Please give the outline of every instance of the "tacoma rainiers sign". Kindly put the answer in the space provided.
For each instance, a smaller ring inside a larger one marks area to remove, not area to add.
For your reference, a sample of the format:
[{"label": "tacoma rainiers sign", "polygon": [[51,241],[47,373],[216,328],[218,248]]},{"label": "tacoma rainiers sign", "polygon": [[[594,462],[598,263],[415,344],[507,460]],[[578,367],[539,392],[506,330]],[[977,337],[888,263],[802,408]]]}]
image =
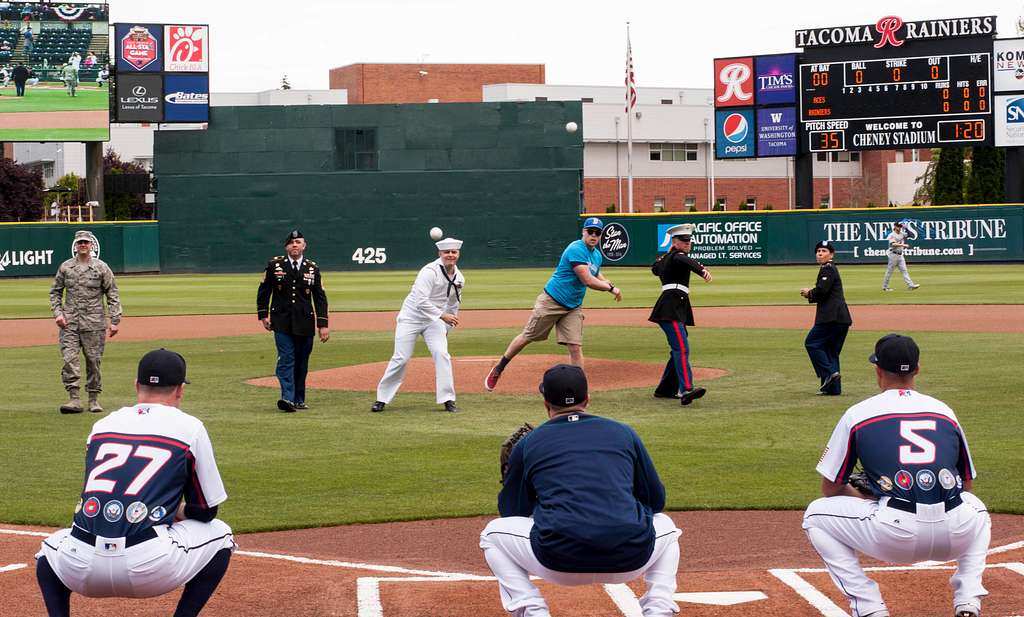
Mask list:
[{"label": "tacoma rainiers sign", "polygon": [[892,15],[882,17],[873,25],[829,27],[800,30],[795,31],[796,47],[803,48],[870,44],[876,48],[882,48],[886,46],[899,47],[908,40],[941,39],[959,37],[992,36],[996,35],[996,16],[990,16],[905,22],[900,18]]}]

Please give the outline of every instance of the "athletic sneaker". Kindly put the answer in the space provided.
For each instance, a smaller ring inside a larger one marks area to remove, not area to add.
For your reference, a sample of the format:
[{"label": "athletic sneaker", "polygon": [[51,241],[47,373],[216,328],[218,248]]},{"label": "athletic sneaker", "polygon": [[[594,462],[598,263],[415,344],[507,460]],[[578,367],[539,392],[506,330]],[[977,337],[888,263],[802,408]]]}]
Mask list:
[{"label": "athletic sneaker", "polygon": [[484,382],[485,391],[491,392],[495,389],[498,381],[500,379],[501,373],[495,364],[490,370],[486,376]]},{"label": "athletic sneaker", "polygon": [[882,289],[883,292],[890,292],[894,291],[892,288],[884,287]]},{"label": "athletic sneaker", "polygon": [[980,609],[972,605],[966,604],[956,605],[954,612],[954,617],[980,617]]},{"label": "athletic sneaker", "polygon": [[920,284],[913,284],[908,286],[908,289],[912,291],[918,289],[920,286]]}]

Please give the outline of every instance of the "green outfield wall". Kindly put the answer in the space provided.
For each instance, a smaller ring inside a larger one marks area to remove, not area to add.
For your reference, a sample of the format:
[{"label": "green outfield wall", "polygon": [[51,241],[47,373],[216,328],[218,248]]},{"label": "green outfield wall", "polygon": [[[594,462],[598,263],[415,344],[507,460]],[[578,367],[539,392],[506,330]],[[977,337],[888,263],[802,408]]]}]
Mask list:
[{"label": "green outfield wall", "polygon": [[693,223],[695,227],[693,256],[705,264],[745,265],[806,263],[813,260],[813,247],[820,240],[834,241],[838,261],[846,263],[886,263],[887,236],[895,221],[904,221],[909,231],[909,248],[905,253],[909,262],[959,262],[1024,261],[1024,204],[994,205],[857,209],[651,214],[624,215],[610,214],[601,216],[607,226],[600,245],[607,265],[649,265],[669,247],[664,230],[679,223]]},{"label": "green outfield wall", "polygon": [[85,229],[93,232],[99,243],[100,259],[107,263],[115,273],[152,272],[159,270],[159,227],[155,221],[87,223],[0,223],[0,277],[54,275],[62,262],[72,256],[72,243],[76,230]]},{"label": "green outfield wall", "polygon": [[[161,268],[162,272],[232,272],[261,270],[268,258],[282,252],[283,239],[291,229],[301,229],[309,245],[307,255],[328,270],[416,269],[437,256],[428,229],[439,225],[447,235],[464,240],[461,264],[467,267],[553,266],[566,244],[578,236],[575,218],[581,210],[583,151],[582,132],[568,133],[564,128],[570,120],[582,126],[582,105],[577,102],[560,102],[318,106],[212,107],[209,128],[203,131],[159,131],[155,137],[154,171],[158,176]],[[371,146],[361,142],[355,161],[374,170],[343,168],[352,161],[350,139],[363,139],[371,130],[376,140]]]}]

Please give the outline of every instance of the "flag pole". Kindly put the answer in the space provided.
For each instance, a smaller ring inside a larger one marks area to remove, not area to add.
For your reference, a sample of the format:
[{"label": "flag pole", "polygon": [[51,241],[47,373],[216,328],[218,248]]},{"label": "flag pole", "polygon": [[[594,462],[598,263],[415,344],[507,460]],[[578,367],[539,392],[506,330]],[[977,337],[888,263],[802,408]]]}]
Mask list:
[{"label": "flag pole", "polygon": [[628,210],[629,214],[634,212],[634,204],[632,162],[632,129],[633,109],[636,104],[635,79],[633,72],[633,68],[629,27],[630,23],[627,21],[627,56],[626,79],[626,104],[627,126],[627,178]]}]

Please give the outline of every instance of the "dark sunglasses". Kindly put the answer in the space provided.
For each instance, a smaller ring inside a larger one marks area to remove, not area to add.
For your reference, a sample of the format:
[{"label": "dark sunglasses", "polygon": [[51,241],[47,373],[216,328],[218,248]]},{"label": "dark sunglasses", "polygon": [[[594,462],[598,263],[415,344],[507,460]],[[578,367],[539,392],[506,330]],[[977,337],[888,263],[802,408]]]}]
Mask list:
[{"label": "dark sunglasses", "polygon": [[598,229],[594,228],[587,228],[585,231],[590,235],[601,235],[602,231]]}]

